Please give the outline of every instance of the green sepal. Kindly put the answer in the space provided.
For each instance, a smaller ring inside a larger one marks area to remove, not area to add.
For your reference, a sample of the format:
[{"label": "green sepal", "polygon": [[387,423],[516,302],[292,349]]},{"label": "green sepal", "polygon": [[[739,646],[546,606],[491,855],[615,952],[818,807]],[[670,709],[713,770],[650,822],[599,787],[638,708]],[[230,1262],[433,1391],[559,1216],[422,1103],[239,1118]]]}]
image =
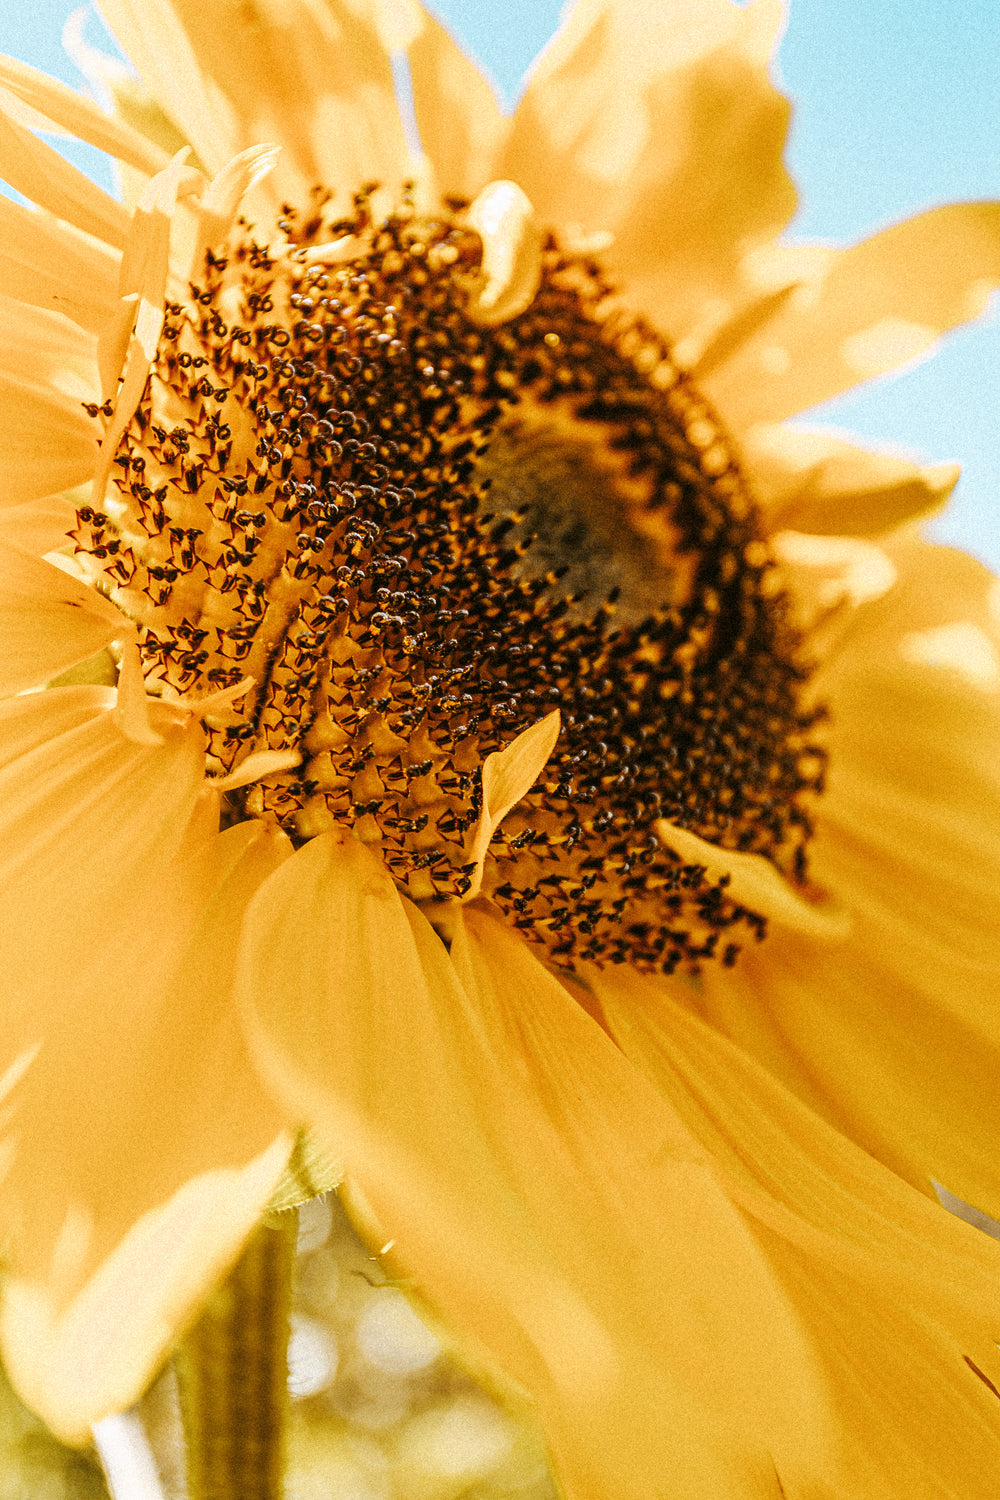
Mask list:
[{"label": "green sepal", "polygon": [[266,1217],[290,1209],[337,1187],[344,1174],[317,1145],[308,1132],[299,1131],[287,1167],[267,1207]]}]

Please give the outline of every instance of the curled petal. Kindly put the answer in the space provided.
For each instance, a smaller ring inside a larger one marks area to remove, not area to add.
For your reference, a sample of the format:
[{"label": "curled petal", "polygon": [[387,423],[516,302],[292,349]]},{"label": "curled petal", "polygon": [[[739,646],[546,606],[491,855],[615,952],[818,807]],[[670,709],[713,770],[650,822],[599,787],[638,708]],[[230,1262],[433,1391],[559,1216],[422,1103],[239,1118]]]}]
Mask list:
[{"label": "curled petal", "polygon": [[473,321],[486,326],[494,326],[520,314],[530,306],[541,281],[542,235],[530,201],[515,182],[501,181],[492,183],[479,194],[467,211],[468,222],[481,236],[483,243],[482,273],[485,283],[470,300],[468,311]]},{"label": "curled petal", "polygon": [[850,929],[848,915],[828,902],[820,904],[807,901],[765,856],[734,851],[707,842],[688,830],[661,819],[655,822],[657,836],[663,845],[674,852],[684,863],[703,867],[710,881],[726,880],[726,894],[738,903],[774,922],[817,938],[834,939],[846,937]]}]

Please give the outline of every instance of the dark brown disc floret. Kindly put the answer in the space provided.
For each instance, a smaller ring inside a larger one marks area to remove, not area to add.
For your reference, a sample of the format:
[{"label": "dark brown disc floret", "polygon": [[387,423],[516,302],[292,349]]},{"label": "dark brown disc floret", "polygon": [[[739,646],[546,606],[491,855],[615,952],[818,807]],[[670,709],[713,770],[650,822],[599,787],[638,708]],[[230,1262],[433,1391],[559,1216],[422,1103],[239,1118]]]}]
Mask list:
[{"label": "dark brown disc floret", "polygon": [[209,724],[210,770],[230,774],[254,751],[287,751],[298,763],[229,794],[229,817],[272,816],[299,841],[344,824],[377,849],[402,890],[426,904],[461,898],[470,887],[470,843],[481,806],[481,762],[556,707],[562,734],[539,782],[492,837],[483,892],[559,964],[625,962],[660,971],[734,954],[742,933],[763,931],[763,921],[659,842],[654,825],[662,818],[727,848],[765,855],[792,881],[803,877],[808,796],[819,787],[823,760],[812,739],[816,714],[803,707],[804,666],[750,498],[719,425],[656,335],[623,311],[594,264],[547,246],[541,288],[527,313],[497,328],[478,327],[467,314],[482,245],[459,211],[429,219],[407,205],[378,221],[361,195],[350,219],[285,212],[280,246],[258,244],[246,227],[183,300],[172,303],[149,386],[120,446],[106,512],[80,510],[77,537],[139,627],[148,690],[197,697],[253,679],[237,709]]}]

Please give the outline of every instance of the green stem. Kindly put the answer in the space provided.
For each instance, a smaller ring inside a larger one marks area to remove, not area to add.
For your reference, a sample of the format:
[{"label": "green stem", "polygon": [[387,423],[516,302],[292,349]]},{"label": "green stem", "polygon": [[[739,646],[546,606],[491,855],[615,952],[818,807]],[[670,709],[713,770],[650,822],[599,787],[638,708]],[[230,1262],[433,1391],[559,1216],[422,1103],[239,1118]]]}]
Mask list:
[{"label": "green stem", "polygon": [[224,1282],[216,1290],[175,1356],[186,1445],[189,1500],[281,1500],[284,1494],[285,1432],[290,1294],[297,1214],[282,1213],[276,1226],[265,1224],[258,1229]]}]

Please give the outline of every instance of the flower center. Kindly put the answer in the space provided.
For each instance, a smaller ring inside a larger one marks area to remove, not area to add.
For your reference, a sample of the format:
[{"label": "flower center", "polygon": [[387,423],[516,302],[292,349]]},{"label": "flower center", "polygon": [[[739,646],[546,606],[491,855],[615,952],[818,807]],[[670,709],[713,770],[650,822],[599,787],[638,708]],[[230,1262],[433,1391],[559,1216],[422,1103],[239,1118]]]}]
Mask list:
[{"label": "flower center", "polygon": [[172,303],[147,391],[119,447],[105,512],[81,509],[77,536],[121,606],[138,622],[148,691],[196,697],[253,678],[239,710],[207,723],[210,770],[229,774],[254,750],[297,751],[300,763],[229,795],[229,817],[270,816],[301,841],[338,824],[375,846],[401,888],[423,903],[458,899],[470,888],[469,838],[479,816],[482,760],[558,706],[563,732],[540,781],[493,834],[482,890],[559,963],[625,961],[664,971],[717,954],[731,962],[742,931],[762,932],[764,921],[658,842],[653,823],[664,818],[730,849],[766,855],[789,878],[801,878],[809,823],[804,805],[821,780],[823,758],[809,738],[816,715],[803,707],[801,657],[745,485],[716,420],[655,335],[621,311],[595,264],[547,245],[541,287],[527,312],[499,326],[482,327],[468,316],[483,245],[460,211],[428,219],[406,204],[378,222],[361,194],[352,219],[329,223],[322,206],[283,218],[281,247],[257,245],[246,225],[183,303]]}]

